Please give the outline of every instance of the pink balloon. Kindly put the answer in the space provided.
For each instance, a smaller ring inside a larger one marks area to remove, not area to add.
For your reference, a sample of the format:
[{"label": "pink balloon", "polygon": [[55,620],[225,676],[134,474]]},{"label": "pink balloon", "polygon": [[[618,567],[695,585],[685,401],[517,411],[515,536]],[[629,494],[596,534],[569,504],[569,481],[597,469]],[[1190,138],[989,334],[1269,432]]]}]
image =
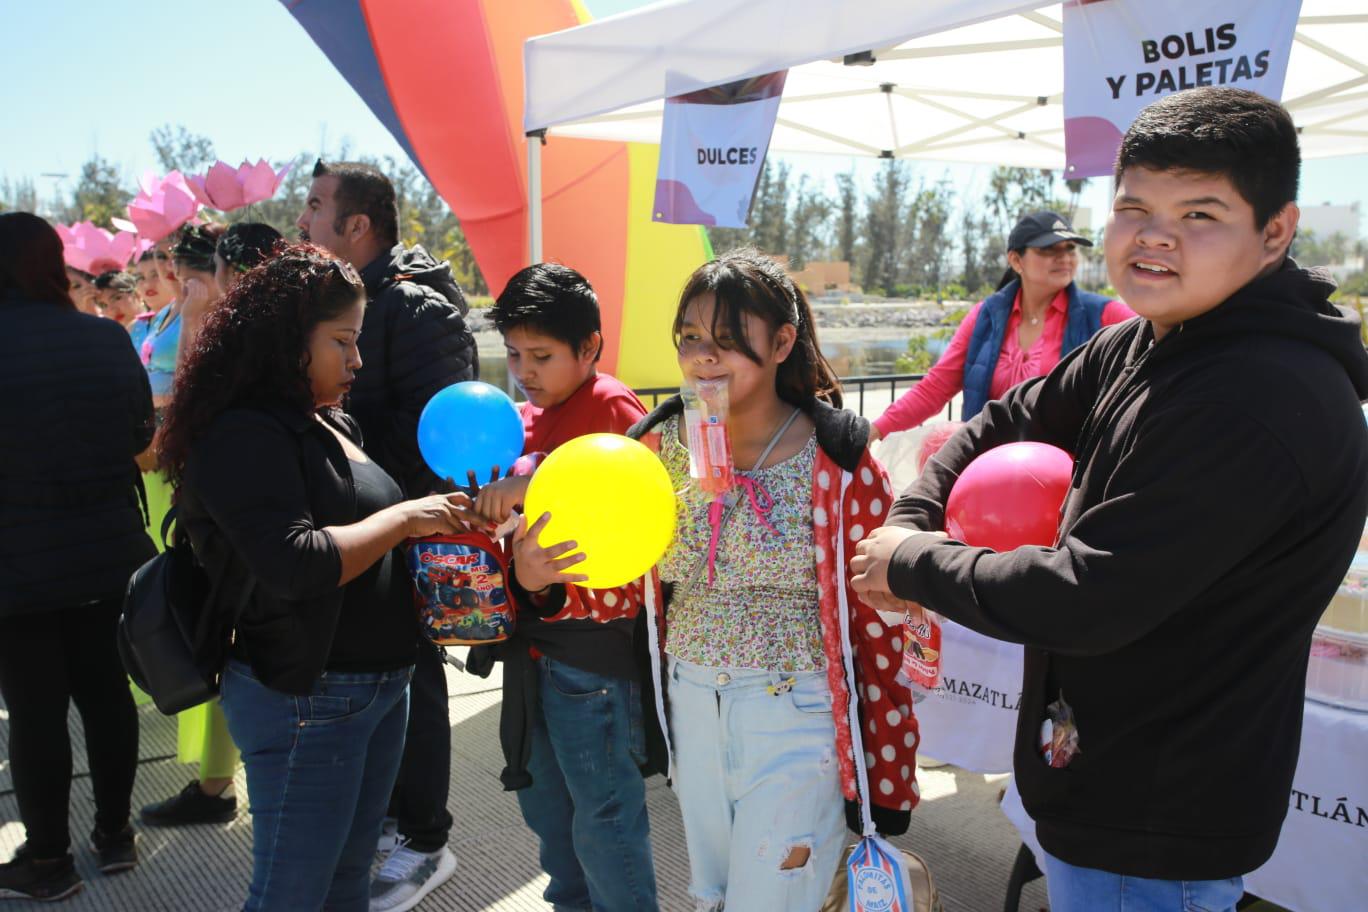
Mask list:
[{"label": "pink balloon", "polygon": [[508,473],[511,476],[518,476],[523,477],[532,475],[540,464],[546,457],[546,453],[536,452],[523,455],[516,460]]},{"label": "pink balloon", "polygon": [[925,465],[965,423],[961,421],[948,421],[931,427],[922,441],[917,456],[917,466],[919,474],[923,469]]},{"label": "pink balloon", "polygon": [[946,505],[946,531],[953,538],[970,545],[989,548],[1001,552],[1027,545],[1053,546],[1056,542],[1061,507],[1071,487],[1073,459],[1067,452],[1051,445],[1035,442],[1022,442],[999,446],[979,455],[963,471],[952,489]]}]

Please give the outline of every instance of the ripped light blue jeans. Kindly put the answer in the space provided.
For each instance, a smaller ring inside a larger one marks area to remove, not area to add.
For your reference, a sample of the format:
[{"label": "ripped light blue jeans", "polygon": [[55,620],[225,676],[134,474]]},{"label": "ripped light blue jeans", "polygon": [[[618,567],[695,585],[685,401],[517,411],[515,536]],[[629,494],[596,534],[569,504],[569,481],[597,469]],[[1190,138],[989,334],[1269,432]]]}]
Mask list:
[{"label": "ripped light blue jeans", "polygon": [[674,787],[680,802],[691,869],[690,891],[699,910],[737,910],[741,912],[816,912],[830,886],[847,838],[830,696],[824,672],[795,673],[703,667],[669,657],[669,723],[675,763]]}]

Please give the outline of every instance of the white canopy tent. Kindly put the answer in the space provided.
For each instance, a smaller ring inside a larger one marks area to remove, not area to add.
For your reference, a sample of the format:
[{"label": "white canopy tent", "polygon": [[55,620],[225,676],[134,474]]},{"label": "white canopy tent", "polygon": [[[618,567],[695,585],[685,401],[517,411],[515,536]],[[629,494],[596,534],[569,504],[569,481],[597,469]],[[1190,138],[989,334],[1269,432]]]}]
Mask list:
[{"label": "white canopy tent", "polygon": [[[1064,169],[1062,11],[1058,4],[1001,0],[670,0],[525,42],[525,129],[531,133],[658,143],[668,76],[671,95],[788,68],[789,73],[770,147],[773,151],[929,159]],[[1301,130],[1304,157],[1368,153],[1368,9],[1363,0],[1304,0],[1282,98]],[[540,255],[538,142],[530,142],[529,165],[534,263]]]}]

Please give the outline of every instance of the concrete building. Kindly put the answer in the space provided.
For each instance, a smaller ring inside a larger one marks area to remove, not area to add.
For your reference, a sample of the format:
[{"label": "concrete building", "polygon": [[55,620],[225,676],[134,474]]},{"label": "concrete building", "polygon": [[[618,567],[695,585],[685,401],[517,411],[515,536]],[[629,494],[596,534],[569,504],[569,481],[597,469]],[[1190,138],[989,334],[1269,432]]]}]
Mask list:
[{"label": "concrete building", "polygon": [[1314,233],[1317,239],[1325,240],[1336,234],[1342,234],[1351,244],[1361,238],[1361,210],[1358,202],[1346,205],[1321,204],[1301,206],[1301,215],[1299,223],[1299,231]]}]

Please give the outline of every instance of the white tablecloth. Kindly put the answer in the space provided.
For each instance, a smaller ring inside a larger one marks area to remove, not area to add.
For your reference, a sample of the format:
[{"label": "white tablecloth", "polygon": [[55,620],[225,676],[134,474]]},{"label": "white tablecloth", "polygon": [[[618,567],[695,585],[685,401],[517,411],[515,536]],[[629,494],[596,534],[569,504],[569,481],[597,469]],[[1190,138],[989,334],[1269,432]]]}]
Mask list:
[{"label": "white tablecloth", "polygon": [[[1245,877],[1245,890],[1296,912],[1333,912],[1368,909],[1368,713],[1351,712],[1307,701],[1300,756],[1287,816],[1276,850],[1268,863]],[[1040,848],[1035,838],[1034,823],[1025,812],[1013,778],[1001,806],[1039,860]]]}]

